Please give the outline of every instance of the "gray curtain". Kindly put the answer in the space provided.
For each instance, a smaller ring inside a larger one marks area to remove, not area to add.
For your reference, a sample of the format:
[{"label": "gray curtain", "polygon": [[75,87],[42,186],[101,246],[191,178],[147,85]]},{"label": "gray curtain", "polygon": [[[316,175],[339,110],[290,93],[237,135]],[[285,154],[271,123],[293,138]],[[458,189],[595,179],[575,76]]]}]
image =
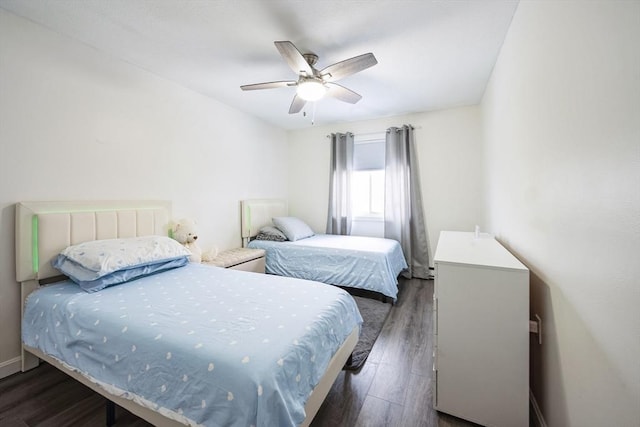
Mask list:
[{"label": "gray curtain", "polygon": [[424,218],[418,164],[414,144],[414,131],[411,126],[405,125],[400,128],[394,127],[389,128],[386,133],[385,188],[385,237],[396,240],[400,243],[409,267],[407,272],[402,274],[406,277],[429,278],[429,254],[426,228]]},{"label": "gray curtain", "polygon": [[331,143],[330,181],[329,200],[329,204],[326,234],[334,234],[349,235],[351,230],[351,178],[353,163],[354,137],[352,133],[336,133],[330,135]]}]

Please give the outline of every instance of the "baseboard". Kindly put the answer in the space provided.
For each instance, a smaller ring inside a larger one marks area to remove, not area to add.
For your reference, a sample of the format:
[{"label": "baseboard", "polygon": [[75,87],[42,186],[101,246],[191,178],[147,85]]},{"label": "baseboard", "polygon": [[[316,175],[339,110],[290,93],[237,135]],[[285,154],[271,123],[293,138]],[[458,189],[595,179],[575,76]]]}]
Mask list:
[{"label": "baseboard", "polygon": [[20,356],[13,358],[3,362],[0,362],[0,379],[7,377],[21,371],[21,357]]},{"label": "baseboard", "polygon": [[530,409],[532,416],[530,418],[533,423],[531,427],[547,427],[546,423],[533,393],[530,388],[529,396],[530,394]]}]

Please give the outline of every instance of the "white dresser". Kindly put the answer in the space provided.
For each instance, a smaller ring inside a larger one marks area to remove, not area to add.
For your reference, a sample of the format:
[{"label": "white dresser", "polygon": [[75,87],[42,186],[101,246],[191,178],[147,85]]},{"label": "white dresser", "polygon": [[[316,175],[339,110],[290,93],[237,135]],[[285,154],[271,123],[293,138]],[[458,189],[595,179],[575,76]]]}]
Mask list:
[{"label": "white dresser", "polygon": [[480,234],[477,239],[474,232],[441,231],[434,259],[435,273],[434,312],[434,407],[438,410],[485,426],[508,427],[529,426],[529,270],[490,235]]}]

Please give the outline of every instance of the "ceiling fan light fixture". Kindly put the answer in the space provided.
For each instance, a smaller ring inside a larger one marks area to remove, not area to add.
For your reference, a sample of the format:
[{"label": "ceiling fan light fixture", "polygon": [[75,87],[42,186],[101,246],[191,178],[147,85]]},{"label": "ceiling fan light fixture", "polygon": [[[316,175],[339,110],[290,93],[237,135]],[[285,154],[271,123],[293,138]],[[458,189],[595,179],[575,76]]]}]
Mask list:
[{"label": "ceiling fan light fixture", "polygon": [[328,88],[324,85],[322,81],[315,79],[309,79],[298,83],[297,88],[297,95],[306,101],[316,101],[322,98],[325,94]]},{"label": "ceiling fan light fixture", "polygon": [[363,97],[357,93],[334,82],[364,70],[377,64],[375,56],[371,53],[367,53],[338,62],[318,70],[314,66],[317,62],[318,56],[312,53],[301,53],[291,41],[275,41],[274,44],[287,64],[299,77],[294,81],[274,81],[239,86],[244,91],[251,91],[261,89],[267,89],[296,86],[296,93],[289,108],[289,114],[299,113],[305,107],[306,103],[320,100],[326,95],[341,101],[354,104]]}]

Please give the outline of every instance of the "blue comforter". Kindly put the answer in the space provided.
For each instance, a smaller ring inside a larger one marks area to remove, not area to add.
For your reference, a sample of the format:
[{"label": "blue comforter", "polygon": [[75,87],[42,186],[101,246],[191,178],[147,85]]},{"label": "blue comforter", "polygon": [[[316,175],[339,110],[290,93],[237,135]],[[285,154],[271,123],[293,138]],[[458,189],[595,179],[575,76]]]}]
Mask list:
[{"label": "blue comforter", "polygon": [[261,240],[254,240],[249,243],[250,248],[266,249],[266,273],[318,281],[331,284],[375,291],[396,300],[398,291],[397,280],[399,273],[407,267],[403,252],[398,242],[394,240],[370,237],[331,235],[318,234],[311,237],[295,241],[280,242]]},{"label": "blue comforter", "polygon": [[353,298],[340,289],[319,283],[192,264],[147,277],[88,294],[70,280],[44,287],[29,295],[23,319],[22,338],[24,343],[58,359],[111,392],[136,401],[169,417],[191,425],[260,426],[299,425],[305,418],[304,406],[311,391],[321,378],[331,358],[347,336],[362,320]]}]

